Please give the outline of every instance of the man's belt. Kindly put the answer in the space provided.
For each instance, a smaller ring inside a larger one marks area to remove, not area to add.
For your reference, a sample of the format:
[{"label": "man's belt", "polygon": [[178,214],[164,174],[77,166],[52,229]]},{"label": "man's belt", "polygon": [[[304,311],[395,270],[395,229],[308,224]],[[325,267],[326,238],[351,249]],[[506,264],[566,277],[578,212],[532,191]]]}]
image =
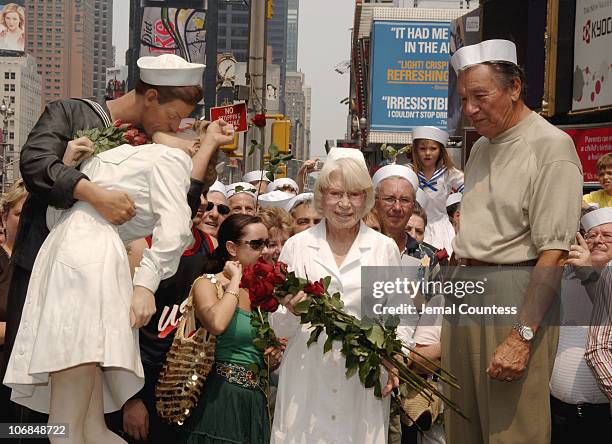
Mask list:
[{"label": "man's belt", "polygon": [[459,266],[485,267],[493,266],[502,267],[500,266],[517,267],[524,267],[535,266],[537,262],[537,259],[528,260],[516,263],[507,264],[503,264],[493,263],[482,261],[476,259],[464,258],[458,258],[457,262]]},{"label": "man's belt", "polygon": [[551,409],[561,412],[565,415],[577,418],[610,418],[610,403],[592,404],[587,403],[573,404],[568,404],[552,396],[550,397],[551,403]]}]

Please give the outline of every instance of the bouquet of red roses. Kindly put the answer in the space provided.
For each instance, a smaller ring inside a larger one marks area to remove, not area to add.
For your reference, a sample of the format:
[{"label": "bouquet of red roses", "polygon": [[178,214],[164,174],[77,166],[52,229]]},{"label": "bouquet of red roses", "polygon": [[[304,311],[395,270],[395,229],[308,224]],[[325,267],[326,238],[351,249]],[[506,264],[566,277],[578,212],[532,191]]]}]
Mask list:
[{"label": "bouquet of red roses", "polygon": [[[252,324],[258,328],[258,335],[254,342],[261,349],[280,344],[268,322],[262,316],[261,311],[273,312],[278,308],[279,300],[288,295],[295,295],[301,290],[311,297],[295,306],[295,311],[301,316],[300,324],[308,324],[313,328],[307,344],[315,343],[324,330],[327,336],[324,346],[324,353],[331,350],[333,341],[339,341],[343,344],[341,350],[345,358],[346,378],[358,373],[361,383],[367,388],[374,388],[374,394],[380,398],[382,390],[380,382],[381,368],[385,363],[389,363],[398,370],[400,382],[400,393],[406,397],[410,390],[415,390],[431,400],[437,395],[451,408],[461,414],[457,406],[408,365],[409,357],[403,349],[403,344],[395,332],[399,323],[398,316],[391,316],[384,319],[359,319],[344,311],[340,293],[330,294],[328,290],[331,280],[329,276],[314,282],[298,277],[292,272],[288,272],[286,264],[278,263],[274,266],[263,262],[259,262],[244,271],[241,287],[248,289],[254,313]],[[439,369],[440,380],[454,388],[459,388],[454,377],[443,369]],[[436,365],[425,357],[421,357],[434,369]],[[412,353],[419,354],[412,349]]]},{"label": "bouquet of red roses", "polygon": [[274,292],[275,286],[279,285],[285,280],[287,272],[286,266],[280,262],[275,265],[272,265],[261,259],[257,263],[244,269],[240,285],[241,288],[248,289],[252,308],[251,323],[257,330],[257,336],[253,342],[258,349],[263,352],[269,347],[280,346],[281,344],[271,328],[267,319],[263,313],[275,312],[279,305],[279,301],[274,296]]},{"label": "bouquet of red roses", "polygon": [[[77,131],[73,138],[87,137],[92,141],[95,147],[94,155],[127,143],[134,146],[142,145],[147,143],[147,136],[136,128],[131,123],[126,123],[120,120],[116,120],[113,125],[105,128],[95,128]],[[79,162],[79,159],[74,160]]]}]

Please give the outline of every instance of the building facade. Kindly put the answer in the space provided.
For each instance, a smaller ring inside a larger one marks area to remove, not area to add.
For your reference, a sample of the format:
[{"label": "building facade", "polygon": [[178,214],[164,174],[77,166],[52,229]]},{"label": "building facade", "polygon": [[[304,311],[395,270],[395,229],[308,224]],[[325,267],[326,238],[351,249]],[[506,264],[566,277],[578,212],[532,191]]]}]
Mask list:
[{"label": "building facade", "polygon": [[94,91],[95,17],[95,0],[57,0],[53,1],[43,0],[26,0],[25,5],[27,17],[26,38],[26,51],[36,58],[42,85],[41,89],[43,102],[73,97],[93,97]]},{"label": "building facade", "polygon": [[304,92],[304,83],[305,77],[303,73],[299,72],[287,72],[286,81],[286,90],[285,94],[286,108],[286,114],[292,123],[291,134],[292,152],[295,159],[304,160],[304,130],[306,119],[306,100]]},{"label": "building facade", "polygon": [[14,110],[14,114],[8,121],[7,133],[2,140],[7,143],[6,150],[2,155],[5,161],[0,160],[0,165],[6,173],[5,184],[10,184],[20,176],[18,162],[21,149],[26,140],[29,133],[40,116],[41,110],[41,79],[35,59],[30,55],[19,57],[0,57],[0,86],[0,104],[2,100]]},{"label": "building facade", "polygon": [[94,51],[93,96],[100,101],[104,99],[107,85],[106,78],[106,69],[114,66],[114,48],[112,44],[113,18],[113,0],[95,0],[94,7]]},{"label": "building facade", "polygon": [[287,71],[297,71],[298,34],[299,26],[299,0],[288,0],[287,23],[287,61],[286,63]]}]

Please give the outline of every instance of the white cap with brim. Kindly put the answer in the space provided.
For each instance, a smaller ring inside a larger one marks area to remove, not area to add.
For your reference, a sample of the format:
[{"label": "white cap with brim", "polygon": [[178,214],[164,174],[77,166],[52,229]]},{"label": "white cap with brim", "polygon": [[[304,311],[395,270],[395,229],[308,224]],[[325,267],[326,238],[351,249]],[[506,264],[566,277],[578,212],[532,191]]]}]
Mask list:
[{"label": "white cap with brim", "polygon": [[462,193],[451,193],[447,198],[446,202],[446,206],[447,208],[457,203],[460,203],[462,199]]},{"label": "white cap with brim", "polygon": [[285,208],[287,212],[290,212],[303,202],[307,202],[313,201],[314,197],[314,193],[308,192],[310,193],[303,193],[299,194],[291,199],[286,205]]},{"label": "white cap with brim", "polygon": [[593,228],[600,225],[608,223],[612,223],[612,207],[606,207],[604,208],[598,209],[590,212],[584,215],[581,220],[581,223],[585,231],[589,231]]},{"label": "white cap with brim", "polygon": [[283,187],[288,186],[292,187],[297,195],[298,191],[299,193],[299,188],[297,183],[293,179],[289,178],[280,178],[275,180],[268,184],[267,188],[267,192],[269,193]]},{"label": "white cap with brim", "polygon": [[456,73],[468,67],[485,62],[502,61],[517,64],[517,60],[516,45],[509,40],[495,39],[484,41],[478,44],[465,46],[456,51],[451,58],[451,63]]},{"label": "white cap with brim", "polygon": [[415,192],[418,188],[419,181],[417,176],[411,168],[401,165],[386,165],[377,170],[372,179],[373,185],[375,189],[384,180],[388,178],[398,176],[407,180],[411,185]]},{"label": "white cap with brim", "polygon": [[339,161],[343,159],[350,158],[354,159],[360,162],[367,171],[367,165],[363,153],[359,149],[353,148],[339,148],[335,147],[330,150],[327,156],[326,161]]},{"label": "white cap with brim", "polygon": [[212,192],[219,192],[225,195],[226,193],[226,186],[221,182],[217,180],[211,186],[208,191],[209,193]]},{"label": "white cap with brim", "polygon": [[430,126],[418,126],[413,128],[412,133],[412,140],[421,139],[427,139],[436,141],[440,143],[445,147],[448,141],[449,135],[447,132],[436,127]]},{"label": "white cap with brim", "polygon": [[263,170],[258,170],[254,171],[251,171],[247,173],[244,174],[243,178],[242,178],[244,182],[250,182],[248,183],[260,181],[270,182],[270,180],[267,176],[267,171]]},{"label": "white cap with brim", "polygon": [[239,182],[228,185],[226,189],[226,198],[229,199],[235,195],[241,193],[245,193],[251,195],[254,199],[257,192],[253,185],[247,182]]},{"label": "white cap with brim", "polygon": [[418,188],[416,192],[416,199],[417,203],[422,207],[420,208],[424,208],[428,201],[428,197],[426,193],[420,188]]},{"label": "white cap with brim", "polygon": [[265,208],[270,207],[275,207],[285,209],[288,203],[294,198],[293,194],[277,190],[259,196],[258,201],[260,206]]},{"label": "white cap with brim", "polygon": [[154,86],[200,86],[202,82],[205,64],[193,63],[188,62],[181,57],[173,54],[163,54],[158,56],[146,56],[138,59],[137,64],[140,70],[140,77],[141,81]]}]

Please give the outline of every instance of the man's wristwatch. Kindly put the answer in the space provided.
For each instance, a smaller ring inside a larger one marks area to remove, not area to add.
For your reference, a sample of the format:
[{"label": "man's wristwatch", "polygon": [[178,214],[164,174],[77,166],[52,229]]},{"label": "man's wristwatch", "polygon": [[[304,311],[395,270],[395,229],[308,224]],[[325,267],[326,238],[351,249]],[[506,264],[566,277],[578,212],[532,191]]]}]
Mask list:
[{"label": "man's wristwatch", "polygon": [[520,323],[521,322],[517,322],[514,326],[514,330],[516,330],[523,341],[530,343],[534,338],[534,333],[533,329]]}]

